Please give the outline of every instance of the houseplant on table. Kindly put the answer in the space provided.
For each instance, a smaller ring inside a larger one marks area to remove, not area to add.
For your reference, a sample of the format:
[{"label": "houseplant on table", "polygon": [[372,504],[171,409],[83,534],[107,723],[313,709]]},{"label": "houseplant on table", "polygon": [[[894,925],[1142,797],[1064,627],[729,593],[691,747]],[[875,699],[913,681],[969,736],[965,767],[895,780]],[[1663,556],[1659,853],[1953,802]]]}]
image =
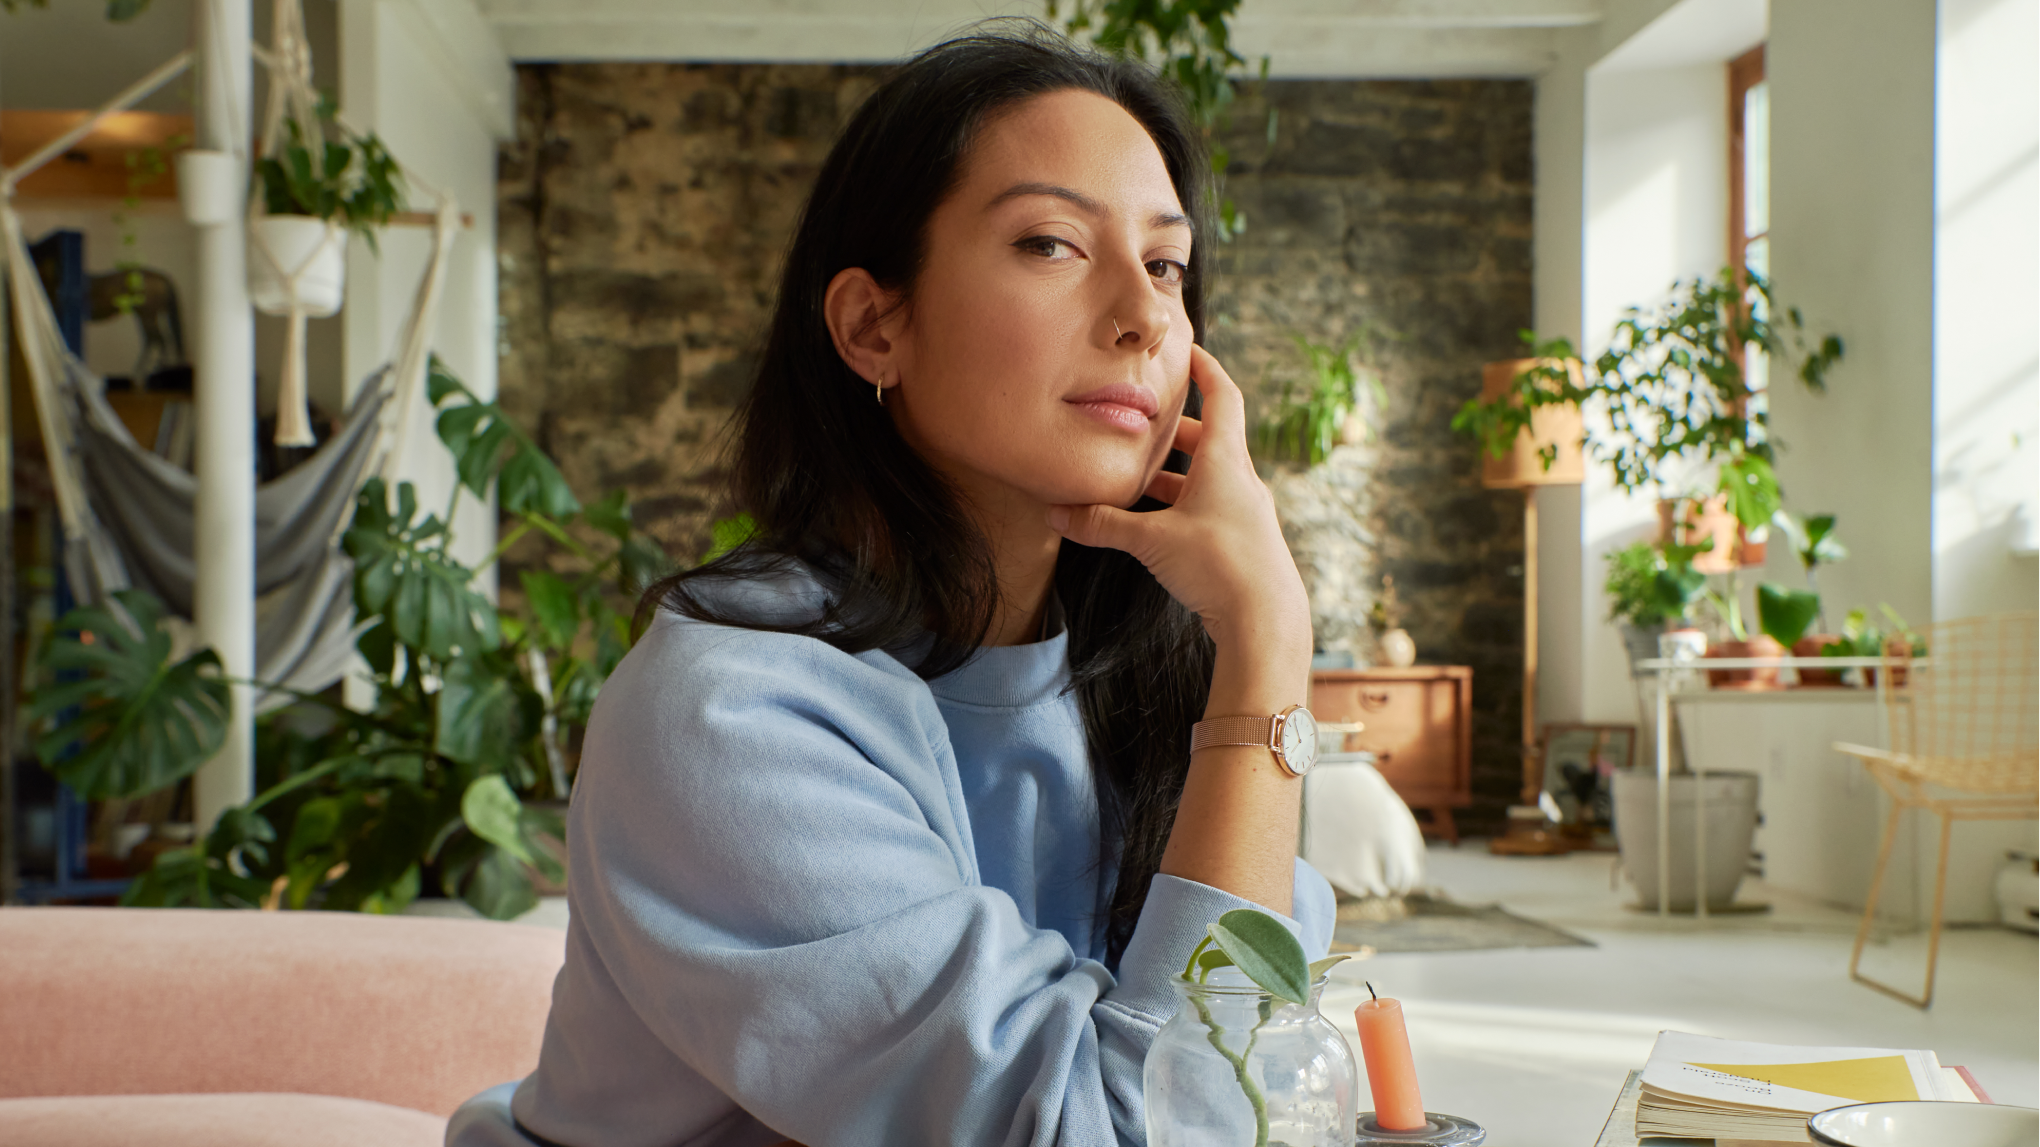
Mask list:
[{"label": "houseplant on table", "polygon": [[1705,576],[1693,568],[1693,558],[1711,547],[1711,541],[1700,545],[1639,541],[1607,555],[1608,573],[1603,587],[1610,604],[1610,618],[1621,629],[1634,676],[1636,662],[1661,656],[1660,637],[1676,623],[1683,628],[1705,589]]},{"label": "houseplant on table", "polygon": [[[1774,522],[1787,537],[1805,573],[1808,588],[1802,591],[1769,582],[1758,587],[1758,607],[1762,629],[1798,657],[1820,657],[1824,648],[1842,640],[1840,635],[1827,633],[1826,619],[1818,590],[1817,567],[1845,559],[1848,553],[1834,533],[1835,515],[1829,514],[1812,515],[1801,521],[1781,509]],[[1836,686],[1842,683],[1842,671],[1800,668],[1797,675],[1801,686]]]}]

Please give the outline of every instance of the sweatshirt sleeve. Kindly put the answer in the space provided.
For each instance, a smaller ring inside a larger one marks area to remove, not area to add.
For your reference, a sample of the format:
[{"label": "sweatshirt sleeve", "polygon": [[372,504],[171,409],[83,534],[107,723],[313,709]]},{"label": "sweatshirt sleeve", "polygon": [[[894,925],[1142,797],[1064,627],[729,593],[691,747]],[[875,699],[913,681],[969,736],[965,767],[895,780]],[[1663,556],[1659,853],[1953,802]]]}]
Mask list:
[{"label": "sweatshirt sleeve", "polygon": [[[1028,927],[1006,893],[979,883],[961,794],[939,712],[914,676],[883,656],[851,657],[810,639],[667,622],[655,626],[603,690],[587,735],[570,817],[573,931],[540,1070],[518,1095],[517,1116],[548,1136],[548,1072],[581,1097],[633,1075],[629,1045],[602,1030],[602,1000],[613,1000],[693,1075],[777,1133],[807,1144],[1144,1144],[1140,1067],[1156,1031],[1176,1007],[1168,982],[1212,920],[1247,901],[1201,884],[1158,875],[1116,976],[1073,952],[1060,932]],[[1315,956],[1329,940],[1331,893],[1320,876],[1299,865],[1294,929]],[[643,1141],[679,1141],[702,1127],[640,1125]],[[654,1123],[667,1108],[651,1102],[638,1112]]]}]

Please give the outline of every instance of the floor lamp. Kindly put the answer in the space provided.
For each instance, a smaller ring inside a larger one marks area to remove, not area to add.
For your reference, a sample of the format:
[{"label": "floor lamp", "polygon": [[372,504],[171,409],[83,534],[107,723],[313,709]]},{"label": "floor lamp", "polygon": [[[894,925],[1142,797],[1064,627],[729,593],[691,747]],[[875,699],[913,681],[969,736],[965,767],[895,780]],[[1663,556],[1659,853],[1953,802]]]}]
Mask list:
[{"label": "floor lamp", "polygon": [[[1536,854],[1568,851],[1569,846],[1544,827],[1545,819],[1538,806],[1543,787],[1543,767],[1536,712],[1538,661],[1538,525],[1536,491],[1541,486],[1578,485],[1584,481],[1584,464],[1581,451],[1582,423],[1577,407],[1557,404],[1537,407],[1528,426],[1502,457],[1483,453],[1482,485],[1491,489],[1521,489],[1524,496],[1524,637],[1521,740],[1522,784],[1518,805],[1510,810],[1509,834],[1492,842],[1491,850],[1499,853]],[[1482,399],[1489,402],[1504,395],[1520,376],[1538,365],[1536,358],[1490,362],[1483,366]],[[1564,362],[1576,385],[1580,385],[1581,367],[1577,360]],[[1548,467],[1540,451],[1555,447],[1557,452]]]}]

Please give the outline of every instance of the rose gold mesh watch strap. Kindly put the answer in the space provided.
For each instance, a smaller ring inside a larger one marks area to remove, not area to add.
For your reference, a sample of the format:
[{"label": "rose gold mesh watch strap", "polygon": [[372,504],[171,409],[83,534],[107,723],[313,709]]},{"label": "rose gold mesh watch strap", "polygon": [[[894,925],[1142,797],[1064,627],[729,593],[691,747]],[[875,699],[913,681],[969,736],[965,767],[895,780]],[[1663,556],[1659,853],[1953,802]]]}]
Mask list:
[{"label": "rose gold mesh watch strap", "polygon": [[1206,747],[1240,745],[1275,750],[1275,728],[1278,717],[1228,717],[1205,720],[1194,724],[1191,748],[1193,754]]}]

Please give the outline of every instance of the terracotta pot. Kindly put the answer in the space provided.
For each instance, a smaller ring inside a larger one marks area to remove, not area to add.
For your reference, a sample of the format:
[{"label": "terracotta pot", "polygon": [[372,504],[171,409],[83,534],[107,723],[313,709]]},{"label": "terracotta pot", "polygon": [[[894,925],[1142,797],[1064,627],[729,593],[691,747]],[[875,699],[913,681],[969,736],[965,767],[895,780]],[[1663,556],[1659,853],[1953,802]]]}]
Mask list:
[{"label": "terracotta pot", "polygon": [[1715,495],[1704,499],[1660,500],[1658,504],[1659,526],[1658,543],[1698,544],[1711,538],[1714,546],[1693,558],[1692,568],[1702,573],[1712,575],[1763,564],[1766,557],[1766,542],[1749,540],[1747,531],[1728,509],[1726,495]]},{"label": "terracotta pot", "polygon": [[[1753,691],[1779,689],[1779,668],[1762,667],[1747,669],[1708,669],[1710,687],[1718,689],[1732,689]],[[1750,640],[1720,642],[1708,649],[1708,658],[1781,658],[1785,652],[1783,646],[1769,636],[1759,635]]]},{"label": "terracotta pot", "polygon": [[[1910,652],[1910,647],[1904,639],[1895,638],[1886,640],[1884,648],[1884,657],[1893,659],[1906,658]],[[1907,683],[1907,669],[1902,666],[1897,666],[1892,669],[1890,687],[1894,689],[1903,688]],[[1863,672],[1865,687],[1876,688],[1878,670],[1873,668],[1865,668]]]},{"label": "terracotta pot", "polygon": [[[1797,670],[1799,687],[1835,687],[1843,685],[1843,669],[1811,669],[1803,667]],[[1808,634],[1794,644],[1791,651],[1794,657],[1819,657],[1824,647],[1841,642],[1842,636],[1831,634]]]}]

